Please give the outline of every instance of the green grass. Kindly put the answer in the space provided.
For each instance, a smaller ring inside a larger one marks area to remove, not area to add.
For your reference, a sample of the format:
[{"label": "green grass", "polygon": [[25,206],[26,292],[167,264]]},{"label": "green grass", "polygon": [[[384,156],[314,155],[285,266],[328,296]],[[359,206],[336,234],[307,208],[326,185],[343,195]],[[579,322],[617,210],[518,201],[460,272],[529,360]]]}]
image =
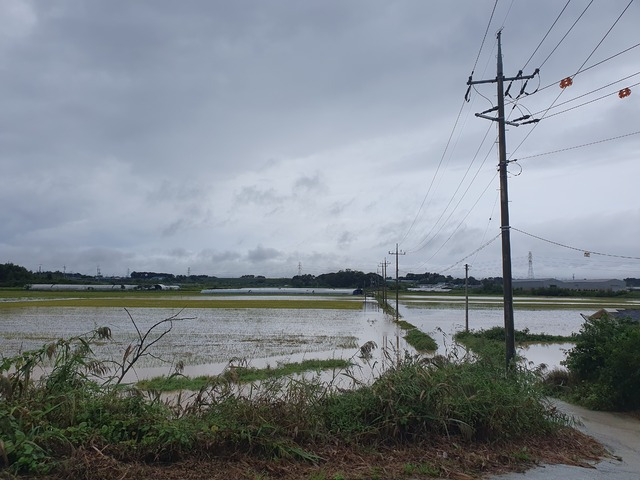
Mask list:
[{"label": "green grass", "polygon": [[399,320],[397,324],[399,327],[407,332],[404,338],[407,342],[417,350],[421,352],[426,351],[433,351],[437,350],[438,346],[434,339],[432,337],[416,328],[413,324],[403,320]]},{"label": "green grass", "polygon": [[[576,337],[573,335],[568,336],[552,335],[544,333],[532,333],[527,329],[522,330],[516,330],[514,333],[515,341],[520,344],[562,343],[574,342]],[[505,331],[504,327],[494,327],[489,329],[476,331],[460,332],[456,334],[456,339],[477,338],[482,338],[487,340],[500,341],[505,341]]]},{"label": "green grass", "polygon": [[409,330],[405,336],[404,339],[418,351],[433,351],[437,350],[437,344],[432,337],[416,328],[415,329]]},{"label": "green grass", "polygon": [[111,307],[134,308],[171,308],[175,309],[196,308],[253,309],[323,309],[346,310],[358,310],[362,308],[361,302],[351,300],[297,300],[241,299],[216,299],[164,298],[112,297],[64,298],[56,299],[51,298],[34,301],[30,300],[10,302],[0,302],[0,308],[4,309],[22,307],[36,308],[41,307]]},{"label": "green grass", "polygon": [[[504,327],[494,327],[489,329],[476,331],[462,331],[455,334],[456,341],[486,359],[492,358],[495,359],[504,358],[506,353],[505,338],[505,331]],[[545,333],[537,334],[531,334],[527,328],[521,331],[515,330],[514,335],[516,344],[522,345],[531,344],[545,344],[575,342],[575,336],[568,336],[550,335]]]},{"label": "green grass", "polygon": [[143,390],[168,391],[188,390],[197,391],[203,388],[215,386],[225,381],[231,381],[235,383],[247,383],[292,375],[312,371],[320,372],[324,370],[341,369],[348,368],[351,364],[348,360],[338,359],[328,359],[324,360],[307,360],[300,362],[284,364],[275,368],[267,368],[233,367],[220,376],[207,376],[189,377],[180,375],[167,377],[162,376],[138,382],[137,387]]}]

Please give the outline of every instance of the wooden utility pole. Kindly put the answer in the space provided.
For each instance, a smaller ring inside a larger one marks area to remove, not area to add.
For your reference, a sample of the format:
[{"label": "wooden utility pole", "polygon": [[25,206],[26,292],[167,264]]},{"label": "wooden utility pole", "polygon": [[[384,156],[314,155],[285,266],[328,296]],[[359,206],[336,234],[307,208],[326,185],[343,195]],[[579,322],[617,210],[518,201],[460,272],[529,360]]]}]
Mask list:
[{"label": "wooden utility pole", "polygon": [[396,247],[395,252],[389,250],[389,254],[395,255],[396,259],[396,268],[395,285],[396,289],[395,296],[395,318],[397,323],[399,320],[399,264],[398,259],[400,255],[405,255],[406,253],[398,250],[398,243],[396,243]]},{"label": "wooden utility pole", "polygon": [[469,316],[468,295],[468,275],[469,265],[465,263],[465,319],[465,332],[469,332]]},{"label": "wooden utility pole", "polygon": [[383,308],[384,310],[384,305],[388,304],[387,303],[387,286],[386,281],[387,271],[387,267],[389,263],[385,257],[383,262],[380,265],[382,269],[382,273],[383,281],[382,290]]},{"label": "wooden utility pole", "polygon": [[[520,71],[516,77],[504,78],[501,45],[501,30],[497,34],[498,45],[497,64],[497,75],[495,79],[474,81],[470,76],[467,85],[472,85],[486,83],[497,83],[497,98],[498,106],[481,113],[476,113],[477,117],[488,119],[498,123],[499,154],[499,167],[501,202],[501,225],[504,303],[504,317],[506,352],[506,364],[509,369],[515,356],[515,337],[513,307],[513,297],[509,215],[507,169],[508,162],[506,152],[506,123],[516,127],[521,125],[515,121],[507,121],[505,117],[504,94],[504,81],[526,80],[533,78],[538,72],[524,77]],[[496,110],[498,114],[497,118],[485,115]],[[532,123],[532,121],[523,123]]]}]

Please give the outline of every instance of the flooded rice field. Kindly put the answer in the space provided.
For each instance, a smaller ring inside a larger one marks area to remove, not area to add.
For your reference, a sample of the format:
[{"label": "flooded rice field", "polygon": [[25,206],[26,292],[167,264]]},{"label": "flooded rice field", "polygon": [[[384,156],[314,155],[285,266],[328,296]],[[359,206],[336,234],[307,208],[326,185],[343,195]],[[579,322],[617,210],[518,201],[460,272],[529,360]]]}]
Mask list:
[{"label": "flooded rice field", "polygon": [[[375,302],[370,299],[365,302],[361,296],[343,299],[361,305],[358,310],[302,308],[129,308],[131,319],[123,308],[105,307],[38,306],[37,300],[26,306],[0,309],[0,355],[7,357],[23,351],[37,349],[60,338],[68,338],[90,332],[98,327],[109,327],[114,338],[95,347],[95,352],[101,358],[120,358],[128,345],[138,339],[133,320],[142,333],[161,320],[176,316],[171,323],[171,331],[153,347],[153,356],[144,357],[135,374],[139,379],[168,373],[177,362],[184,362],[186,375],[218,374],[232,361],[247,361],[253,367],[274,366],[281,362],[296,362],[308,359],[342,358],[358,360],[369,376],[377,369],[382,370],[389,359],[411,349],[402,338],[404,332],[382,313]],[[565,335],[579,332],[583,321],[581,313],[590,314],[603,307],[611,308],[624,306],[620,300],[602,299],[549,299],[518,297],[515,303],[515,327],[519,330],[527,328],[532,332]],[[439,354],[448,354],[453,348],[452,335],[465,327],[464,297],[407,295],[401,298],[400,313],[404,319],[430,335],[439,343]],[[469,311],[469,328],[482,329],[503,325],[502,301],[497,297],[472,297]],[[534,364],[545,363],[551,367],[559,366],[571,344],[555,345],[533,345],[519,351]],[[320,296],[254,296],[244,294],[241,299],[314,300],[325,299]],[[378,346],[369,362],[359,361],[359,346],[371,340]],[[240,300],[238,296],[224,295],[216,298]],[[163,324],[155,333],[161,334],[169,324]],[[626,306],[638,307],[637,302],[626,302]]]},{"label": "flooded rice field", "polygon": [[[138,366],[137,377],[142,378],[168,373],[179,360],[185,364],[184,373],[188,375],[218,374],[232,361],[248,361],[253,367],[274,366],[279,362],[296,362],[306,359],[349,358],[358,356],[360,345],[373,340],[380,348],[387,343],[401,349],[407,348],[404,340],[397,338],[403,334],[391,320],[383,315],[377,304],[371,300],[365,302],[360,296],[361,310],[351,310],[280,308],[187,308],[182,310],[159,308],[127,308],[138,328],[143,334],[158,321],[176,316],[171,323],[164,323],[155,331],[159,335],[170,326],[171,330],[152,349],[153,356],[146,356]],[[27,307],[0,309],[0,343],[2,356],[11,356],[23,351],[37,349],[60,338],[68,338],[92,331],[98,327],[109,327],[112,333],[112,341],[103,341],[93,350],[102,359],[121,358],[126,346],[138,339],[135,327],[124,308],[96,307]]]},{"label": "flooded rice field", "polygon": [[[609,298],[560,298],[538,297],[515,297],[514,302],[514,325],[517,330],[529,329],[533,333],[543,333],[566,336],[579,332],[584,321],[581,314],[591,315],[601,308],[640,308],[640,301]],[[447,354],[454,348],[452,337],[454,333],[465,329],[465,298],[461,296],[453,296],[439,295],[435,296],[407,295],[400,300],[399,311],[403,318],[434,338],[439,345],[438,354]],[[496,326],[504,326],[504,317],[501,297],[469,297],[469,329],[474,330],[486,329]],[[565,356],[565,352],[574,346],[570,343],[548,345],[531,345],[524,347],[519,347],[518,352],[534,365],[544,364],[551,368],[558,367]]]}]

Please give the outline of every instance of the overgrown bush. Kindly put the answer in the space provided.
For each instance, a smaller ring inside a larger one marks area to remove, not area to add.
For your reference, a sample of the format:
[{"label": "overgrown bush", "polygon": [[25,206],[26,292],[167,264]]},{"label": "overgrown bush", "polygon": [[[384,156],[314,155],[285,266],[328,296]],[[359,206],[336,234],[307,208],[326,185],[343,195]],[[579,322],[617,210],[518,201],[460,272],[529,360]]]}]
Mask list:
[{"label": "overgrown bush", "polygon": [[326,416],[329,429],[345,435],[351,439],[372,437],[402,440],[435,435],[460,435],[469,440],[489,441],[512,438],[528,434],[549,432],[564,420],[548,409],[536,376],[525,370],[516,370],[505,376],[504,368],[482,362],[440,360],[433,362],[407,358],[401,363],[384,374],[372,385],[352,392],[332,396],[327,404]]},{"label": "overgrown bush", "polygon": [[565,363],[570,372],[574,375],[577,383],[572,393],[580,402],[591,408],[609,410],[630,410],[640,408],[640,324],[627,319],[605,315],[600,318],[593,318],[586,321],[576,339],[576,346],[569,352]]}]

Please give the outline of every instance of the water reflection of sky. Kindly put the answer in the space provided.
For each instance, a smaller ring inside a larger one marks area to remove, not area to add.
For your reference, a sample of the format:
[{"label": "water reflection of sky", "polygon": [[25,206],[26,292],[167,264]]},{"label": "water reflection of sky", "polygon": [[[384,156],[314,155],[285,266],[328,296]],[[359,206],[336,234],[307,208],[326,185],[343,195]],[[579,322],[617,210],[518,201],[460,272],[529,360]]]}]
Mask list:
[{"label": "water reflection of sky", "polygon": [[[403,318],[434,338],[439,344],[438,353],[445,354],[453,348],[452,334],[465,329],[465,310],[463,298],[461,303],[444,306],[427,303],[418,304],[414,303],[400,304],[400,313]],[[536,309],[520,308],[514,305],[514,325],[517,330],[529,329],[533,333],[545,333],[555,335],[570,335],[579,331],[584,321],[580,313],[592,314],[596,308],[584,307],[580,309],[566,308],[540,308]],[[485,329],[504,325],[504,316],[502,305],[493,306],[475,303],[469,306],[469,328],[473,330]],[[559,366],[571,344],[556,344],[552,345],[532,345],[519,352],[535,365],[543,363],[553,368]]]},{"label": "water reflection of sky", "polygon": [[[173,322],[173,331],[154,347],[154,357],[146,358],[139,373],[141,377],[166,373],[171,364],[180,360],[186,364],[185,373],[190,375],[217,374],[234,358],[249,359],[252,366],[259,367],[319,358],[355,358],[361,370],[360,376],[369,377],[376,371],[381,371],[394,358],[410,349],[402,338],[405,333],[394,324],[391,318],[383,315],[375,302],[368,300],[360,311],[347,310],[262,308],[258,309],[189,309],[135,308],[129,309],[142,333],[159,320],[178,314],[180,319]],[[6,357],[22,351],[39,348],[44,344],[60,338],[67,338],[88,332],[98,326],[109,326],[113,333],[114,341],[95,348],[100,357],[118,357],[128,344],[136,340],[136,332],[126,312],[121,308],[65,307],[29,307],[0,310],[0,353]],[[452,349],[454,332],[464,329],[465,321],[464,298],[430,297],[439,303],[411,298],[401,300],[400,313],[404,319],[432,336],[439,344],[438,353],[445,354]],[[568,335],[579,332],[583,320],[579,313],[592,313],[598,309],[581,300],[582,308],[572,308],[565,304],[558,308],[531,308],[516,304],[514,313],[516,330],[527,328],[532,332],[559,335]],[[490,303],[471,303],[469,313],[470,329],[483,329],[503,325],[503,309],[495,297],[490,297]],[[571,344],[557,345],[531,345],[521,353],[535,364],[559,365]],[[378,345],[368,363],[358,358],[359,346],[371,340]],[[274,297],[265,298],[301,300],[305,297]],[[354,297],[353,301],[362,301],[362,297]]]},{"label": "water reflection of sky", "polygon": [[[375,302],[367,301],[361,310],[240,308],[228,309],[188,309],[134,308],[128,309],[142,334],[158,321],[178,314],[170,333],[154,346],[153,355],[144,359],[140,364],[142,377],[165,373],[177,360],[186,364],[185,374],[218,374],[233,359],[249,359],[252,366],[259,367],[307,359],[356,357],[362,344],[372,340],[377,346],[370,361],[377,368],[385,360],[381,352],[384,345],[404,350],[407,346],[401,338],[402,332],[389,318],[384,316]],[[62,307],[25,307],[12,309],[0,309],[0,343],[2,356],[11,356],[23,351],[36,349],[59,338],[68,338],[88,332],[96,327],[109,326],[114,340],[95,347],[100,358],[118,358],[130,343],[136,341],[136,331],[128,315],[122,308]]]}]

